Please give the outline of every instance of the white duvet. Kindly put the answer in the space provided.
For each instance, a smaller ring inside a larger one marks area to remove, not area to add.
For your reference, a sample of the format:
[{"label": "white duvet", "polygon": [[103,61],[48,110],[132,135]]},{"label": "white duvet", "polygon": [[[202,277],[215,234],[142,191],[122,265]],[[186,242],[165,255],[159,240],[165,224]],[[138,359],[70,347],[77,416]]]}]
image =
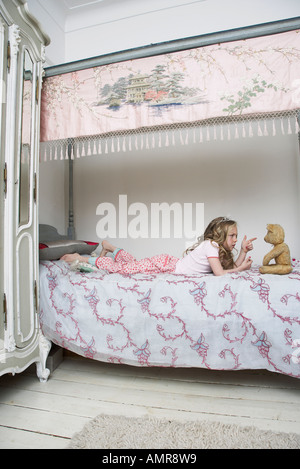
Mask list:
[{"label": "white duvet", "polygon": [[40,265],[40,325],[45,336],[55,343],[78,354],[101,361],[142,366],[195,367],[224,370],[253,369],[266,369],[300,378],[300,262],[296,263],[292,273],[288,275],[261,275],[258,269],[216,277],[212,275],[190,276],[170,274],[139,274],[131,275],[109,274],[104,271],[85,273],[70,270],[70,266],[62,261],[43,261]]}]

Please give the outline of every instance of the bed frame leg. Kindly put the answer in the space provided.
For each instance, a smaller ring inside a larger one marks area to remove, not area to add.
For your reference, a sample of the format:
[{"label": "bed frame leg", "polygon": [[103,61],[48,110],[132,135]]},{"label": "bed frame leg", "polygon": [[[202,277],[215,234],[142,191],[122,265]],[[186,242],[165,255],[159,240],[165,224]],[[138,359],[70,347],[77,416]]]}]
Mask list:
[{"label": "bed frame leg", "polygon": [[50,374],[50,370],[46,368],[46,361],[52,345],[52,342],[45,337],[40,330],[39,333],[40,358],[40,361],[36,363],[37,371],[37,375],[40,381],[41,382],[45,382],[47,381]]}]

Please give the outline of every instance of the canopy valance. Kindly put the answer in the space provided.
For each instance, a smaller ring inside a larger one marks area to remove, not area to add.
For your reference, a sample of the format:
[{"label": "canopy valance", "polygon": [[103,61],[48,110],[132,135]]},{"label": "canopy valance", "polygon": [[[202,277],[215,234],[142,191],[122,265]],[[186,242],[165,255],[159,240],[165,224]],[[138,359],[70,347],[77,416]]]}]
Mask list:
[{"label": "canopy valance", "polygon": [[[44,80],[42,95],[41,126],[41,157],[53,159],[82,156],[107,152],[128,150],[136,148],[151,148],[155,145],[171,145],[174,141],[174,130],[180,129],[180,138],[183,145],[190,138],[200,142],[208,139],[239,138],[255,134],[264,135],[278,132],[293,133],[298,131],[297,112],[300,106],[300,29],[286,32],[243,40],[210,45],[181,51],[109,64],[49,77]],[[273,119],[272,130],[266,124],[266,119]],[[74,153],[68,153],[68,145],[71,141]]]}]

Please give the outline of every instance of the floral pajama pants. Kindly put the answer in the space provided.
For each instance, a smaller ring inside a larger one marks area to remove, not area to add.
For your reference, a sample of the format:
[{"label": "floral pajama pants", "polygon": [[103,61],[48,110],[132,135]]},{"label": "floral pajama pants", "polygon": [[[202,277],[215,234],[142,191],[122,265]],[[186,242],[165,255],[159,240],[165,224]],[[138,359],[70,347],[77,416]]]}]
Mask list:
[{"label": "floral pajama pants", "polygon": [[123,273],[127,274],[144,273],[171,273],[175,271],[175,268],[178,258],[165,254],[158,255],[138,261],[130,254],[123,249],[115,250],[114,258],[108,257],[98,257],[95,262],[95,265],[100,269],[108,270],[111,273]]}]

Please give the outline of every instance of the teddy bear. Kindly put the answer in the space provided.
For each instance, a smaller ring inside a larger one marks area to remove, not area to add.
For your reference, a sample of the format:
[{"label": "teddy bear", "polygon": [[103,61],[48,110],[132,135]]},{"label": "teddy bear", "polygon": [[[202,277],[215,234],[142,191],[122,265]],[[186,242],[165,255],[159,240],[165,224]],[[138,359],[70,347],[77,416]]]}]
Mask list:
[{"label": "teddy bear", "polygon": [[[263,261],[263,265],[259,269],[262,274],[287,274],[291,272],[292,268],[289,247],[284,242],[285,233],[283,229],[280,225],[276,224],[267,224],[267,233],[264,239],[266,242],[274,245],[273,249],[268,253],[264,257]],[[275,264],[268,265],[272,259],[275,259]]]}]

